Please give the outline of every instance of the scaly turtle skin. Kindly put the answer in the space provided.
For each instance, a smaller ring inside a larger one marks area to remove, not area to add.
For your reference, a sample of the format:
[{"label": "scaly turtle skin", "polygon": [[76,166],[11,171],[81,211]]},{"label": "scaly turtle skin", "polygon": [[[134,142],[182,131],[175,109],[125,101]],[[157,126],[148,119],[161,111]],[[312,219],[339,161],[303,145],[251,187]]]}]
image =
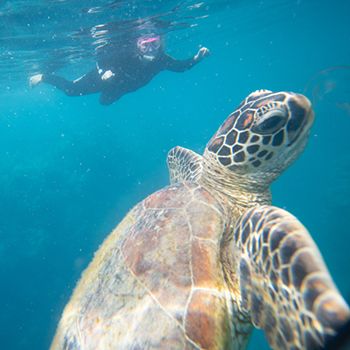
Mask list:
[{"label": "scaly turtle skin", "polygon": [[168,157],[171,185],[153,194],[134,207],[105,241],[84,273],[63,313],[51,349],[87,350],[130,349],[245,349],[253,326],[263,329],[271,347],[275,349],[316,349],[350,318],[349,308],[337,290],[318,250],[309,233],[297,219],[284,210],[271,206],[270,183],[303,151],[313,119],[313,114],[309,101],[301,95],[283,92],[275,93],[265,90],[251,93],[228,118],[209,142],[202,156],[180,147],[170,150]]}]

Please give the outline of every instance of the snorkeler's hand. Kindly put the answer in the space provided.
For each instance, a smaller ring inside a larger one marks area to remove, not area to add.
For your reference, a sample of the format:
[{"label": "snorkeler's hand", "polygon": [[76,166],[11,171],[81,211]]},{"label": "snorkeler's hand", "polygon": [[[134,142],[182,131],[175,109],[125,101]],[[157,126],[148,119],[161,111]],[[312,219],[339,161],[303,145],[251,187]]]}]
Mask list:
[{"label": "snorkeler's hand", "polygon": [[210,53],[209,49],[205,47],[203,47],[199,49],[198,53],[194,56],[194,60],[199,62],[200,61],[205,57],[207,57]]},{"label": "snorkeler's hand", "polygon": [[106,80],[110,79],[111,77],[115,76],[115,72],[114,74],[111,70],[106,70],[108,71],[105,71],[103,75],[102,74],[101,79],[105,81]]},{"label": "snorkeler's hand", "polygon": [[42,82],[43,76],[43,74],[37,74],[35,75],[30,77],[29,79],[29,83],[30,87],[33,87],[37,85]]}]

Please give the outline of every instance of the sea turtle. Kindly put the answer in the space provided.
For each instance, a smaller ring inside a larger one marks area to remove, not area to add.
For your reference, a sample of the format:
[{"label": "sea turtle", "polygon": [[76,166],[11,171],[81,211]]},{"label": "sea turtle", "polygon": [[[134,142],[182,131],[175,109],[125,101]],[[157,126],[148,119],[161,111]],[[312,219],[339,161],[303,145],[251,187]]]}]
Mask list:
[{"label": "sea turtle", "polygon": [[309,101],[302,95],[290,92],[275,92],[260,90],[250,94],[226,120],[208,143],[203,156],[178,146],[170,151],[168,157],[171,185],[153,194],[135,206],[105,241],[84,273],[63,313],[51,349],[87,350],[196,349],[245,349],[253,326],[263,329],[271,347],[275,349],[313,349],[318,347],[350,318],[349,308],[334,285],[316,245],[303,225],[287,211],[271,206],[270,184],[304,149],[313,120],[313,113]]}]

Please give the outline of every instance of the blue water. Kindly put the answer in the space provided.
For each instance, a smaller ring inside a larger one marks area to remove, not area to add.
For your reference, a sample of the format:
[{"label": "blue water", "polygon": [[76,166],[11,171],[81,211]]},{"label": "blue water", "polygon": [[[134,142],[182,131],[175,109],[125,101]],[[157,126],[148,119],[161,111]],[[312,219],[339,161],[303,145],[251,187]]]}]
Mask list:
[{"label": "blue water", "polygon": [[[350,301],[349,217],[350,213],[350,162],[349,141],[350,119],[350,31],[349,23],[350,2],[346,0],[205,1],[201,3],[190,1],[66,1],[14,0],[0,2],[0,298],[0,349],[48,349],[60,315],[82,270],[86,267],[100,243],[132,206],[149,194],[167,184],[166,153],[172,146],[180,145],[202,153],[206,143],[224,119],[250,91],[262,88],[303,92],[315,103],[316,119],[307,148],[302,156],[273,186],[273,200],[275,205],[285,208],[297,216],[310,231],[318,245],[341,292]],[[186,58],[196,53],[200,44],[210,48],[212,55],[189,72],[181,73],[163,72],[142,89],[127,95],[109,107],[99,105],[98,96],[70,97],[47,85],[41,85],[32,90],[28,86],[28,77],[50,65],[69,78],[75,79],[92,67],[99,37],[92,37],[93,29],[102,24],[109,30],[101,36],[104,41],[120,35],[136,25],[135,19],[152,16],[172,22],[167,31],[168,52],[179,58]],[[255,332],[249,349],[268,349],[262,333]]]}]

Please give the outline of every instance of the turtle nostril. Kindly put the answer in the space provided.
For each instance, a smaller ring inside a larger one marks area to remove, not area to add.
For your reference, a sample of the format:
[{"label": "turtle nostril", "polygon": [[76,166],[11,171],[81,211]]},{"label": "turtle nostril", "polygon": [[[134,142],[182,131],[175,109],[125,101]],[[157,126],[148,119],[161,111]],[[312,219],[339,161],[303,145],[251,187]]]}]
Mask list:
[{"label": "turtle nostril", "polygon": [[310,110],[311,108],[311,103],[308,98],[303,95],[299,94],[296,94],[295,97],[296,101],[300,107],[301,107],[305,110]]}]

